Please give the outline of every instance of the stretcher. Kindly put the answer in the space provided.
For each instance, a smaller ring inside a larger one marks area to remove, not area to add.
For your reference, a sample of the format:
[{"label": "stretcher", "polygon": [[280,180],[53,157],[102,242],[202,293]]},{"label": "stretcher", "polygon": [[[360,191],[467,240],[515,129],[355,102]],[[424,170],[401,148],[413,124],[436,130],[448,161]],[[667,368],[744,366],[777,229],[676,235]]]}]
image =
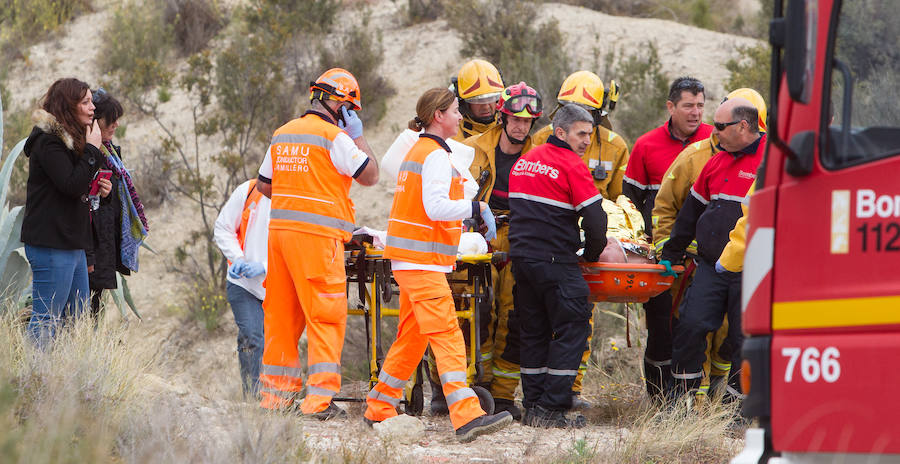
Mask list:
[{"label": "stretcher", "polygon": [[[383,258],[383,250],[376,249],[363,239],[351,241],[345,252],[345,263],[348,297],[355,292],[358,300],[356,307],[348,307],[348,315],[364,316],[365,320],[369,374],[369,390],[378,382],[378,376],[386,355],[382,326],[383,317],[399,317],[399,289],[392,275],[390,260]],[[470,385],[481,375],[481,355],[479,331],[481,317],[478,308],[493,301],[491,261],[505,259],[505,253],[460,256],[457,262],[457,270],[467,270],[465,279],[447,277],[451,287],[465,287],[467,291],[453,293],[457,317],[467,322],[468,355],[467,380]],[[427,364],[423,358],[404,390],[404,397],[401,401],[407,414],[421,415],[424,410],[423,381],[428,374]],[[473,387],[483,406],[493,410],[493,401],[488,392],[481,387]],[[352,398],[334,398],[339,401],[365,401]]]},{"label": "stretcher", "polygon": [[[629,312],[633,304],[646,302],[650,299],[670,289],[676,278],[675,276],[661,276],[666,271],[666,267],[660,264],[591,262],[580,264],[583,277],[588,284],[591,302],[610,302],[625,303],[626,340],[627,346],[631,347]],[[672,266],[672,270],[679,274],[684,272],[684,266]]]},{"label": "stretcher", "polygon": [[[657,264],[638,264],[593,262],[591,263],[581,263],[582,274],[588,284],[592,301],[599,302],[643,303],[669,289],[676,277],[660,275],[667,270],[664,266]],[[673,266],[672,269],[679,274],[685,271],[683,266]]]}]

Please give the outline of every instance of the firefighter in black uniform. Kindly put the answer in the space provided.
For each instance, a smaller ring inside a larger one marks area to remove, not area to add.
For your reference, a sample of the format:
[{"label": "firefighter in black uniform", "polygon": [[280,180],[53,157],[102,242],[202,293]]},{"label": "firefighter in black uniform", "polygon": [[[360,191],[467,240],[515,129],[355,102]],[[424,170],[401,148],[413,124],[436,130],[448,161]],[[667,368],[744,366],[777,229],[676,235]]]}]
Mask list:
[{"label": "firefighter in black uniform", "polygon": [[510,217],[510,252],[515,280],[515,306],[521,321],[521,380],[524,397],[524,425],[541,427],[583,427],[586,423],[584,416],[566,417],[572,401],[571,391],[591,329],[592,304],[589,300],[589,290],[580,270],[577,252],[581,242],[578,221],[580,215],[586,238],[583,259],[596,262],[606,245],[607,216],[602,208],[602,198],[587,167],[573,149],[583,152],[590,140],[594,124],[591,114],[576,105],[566,105],[557,112],[553,120],[554,133],[545,144],[535,148],[518,159],[510,175],[509,190]]},{"label": "firefighter in black uniform", "polygon": [[696,237],[698,256],[696,273],[679,309],[680,318],[674,332],[671,373],[675,380],[674,398],[700,389],[703,373],[707,334],[718,329],[725,314],[729,325],[728,334],[720,349],[721,354],[730,354],[731,370],[726,388],[726,400],[740,400],[743,396],[740,390],[740,348],[742,343],[740,299],[741,287],[740,274],[716,270],[716,263],[729,239],[729,234],[742,214],[741,206],[746,200],[748,191],[755,180],[757,170],[765,149],[765,136],[759,133],[757,109],[746,99],[734,98],[726,101],[716,110],[714,118],[715,131],[722,151],[712,157],[703,167],[675,221],[669,241],[663,246],[661,264],[667,267],[683,262],[686,248]]}]

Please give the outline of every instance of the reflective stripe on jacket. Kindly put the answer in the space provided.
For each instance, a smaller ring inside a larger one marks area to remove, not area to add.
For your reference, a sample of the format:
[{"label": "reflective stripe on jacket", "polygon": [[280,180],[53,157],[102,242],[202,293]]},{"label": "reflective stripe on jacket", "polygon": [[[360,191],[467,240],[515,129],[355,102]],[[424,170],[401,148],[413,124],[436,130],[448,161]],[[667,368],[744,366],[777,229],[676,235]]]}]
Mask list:
[{"label": "reflective stripe on jacket", "polygon": [[331,159],[330,154],[335,138],[343,130],[313,113],[309,113],[284,125],[275,131],[270,147],[273,171],[272,186],[272,205],[269,228],[300,231],[339,239],[345,241],[350,240],[354,228],[354,206],[348,194],[353,178],[337,171]]},{"label": "reflective stripe on jacket", "polygon": [[[652,211],[653,231],[652,235],[657,254],[661,252],[662,248],[669,237],[678,214],[690,194],[690,190],[708,160],[719,151],[716,147],[718,140],[714,135],[710,138],[690,144],[682,151],[672,163],[664,175]],[[696,255],[696,242],[687,248],[688,253]]]},{"label": "reflective stripe on jacket", "polygon": [[[468,138],[464,142],[465,144],[473,147],[475,151],[475,156],[470,167],[470,172],[476,180],[480,180],[482,171],[488,171],[488,176],[479,187],[479,193],[475,200],[489,202],[490,198],[496,179],[496,173],[495,150],[500,140],[501,134],[504,129],[502,124],[498,124],[481,134]],[[519,156],[526,154],[533,147],[533,140],[531,136],[527,136],[523,147]]]},{"label": "reflective stripe on jacket", "polygon": [[[432,221],[426,212],[423,200],[422,169],[428,156],[437,150],[446,150],[435,140],[428,137],[421,137],[410,150],[401,165],[399,173],[388,225],[384,258],[419,264],[448,266],[455,264],[461,232],[461,220],[445,221]],[[449,193],[450,200],[459,200],[463,198],[463,178],[457,170],[451,167],[452,180]]]}]

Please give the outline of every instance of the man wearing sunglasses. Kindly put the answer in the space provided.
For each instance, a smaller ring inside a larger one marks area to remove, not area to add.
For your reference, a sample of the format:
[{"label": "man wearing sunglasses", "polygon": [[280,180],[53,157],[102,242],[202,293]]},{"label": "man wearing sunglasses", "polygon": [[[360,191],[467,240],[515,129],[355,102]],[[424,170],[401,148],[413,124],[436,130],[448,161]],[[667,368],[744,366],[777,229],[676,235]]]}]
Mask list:
[{"label": "man wearing sunglasses", "polygon": [[677,216],[669,241],[664,244],[660,263],[668,267],[684,261],[686,249],[695,238],[697,243],[697,268],[694,279],[679,308],[679,323],[674,330],[671,372],[675,382],[673,397],[696,392],[701,386],[707,334],[718,329],[727,314],[729,327],[727,337],[719,352],[729,355],[732,367],[726,388],[726,400],[740,400],[742,396],[739,383],[740,349],[742,342],[740,300],[741,284],[740,273],[716,273],[715,265],[728,241],[729,234],[742,214],[741,207],[753,182],[765,149],[765,135],[759,132],[759,112],[748,99],[734,98],[726,101],[716,110],[714,117],[715,135],[718,139],[720,151],[707,162],[692,187],[688,198]]},{"label": "man wearing sunglasses", "polygon": [[[655,202],[653,213],[653,236],[657,257],[661,254],[663,247],[668,240],[678,213],[690,195],[690,190],[707,161],[719,151],[717,134],[710,138],[691,144],[680,153],[664,175]],[[730,355],[720,356],[719,350],[727,335],[727,320],[708,340],[707,361],[704,365],[704,379],[697,398],[703,401],[711,385],[715,387],[721,385],[730,368]],[[672,385],[670,366],[657,367],[645,362],[645,378],[648,394],[661,401]],[[762,96],[755,90],[748,88],[740,88],[729,93],[723,101],[738,98],[746,98],[757,108],[759,131],[766,132],[767,106]],[[670,291],[673,296],[673,315],[677,318],[677,307],[692,278],[693,272],[689,266],[687,271],[674,282]],[[696,243],[692,243],[686,250],[687,256],[697,256]],[[671,350],[663,354],[656,354],[660,359],[671,359]],[[672,333],[668,333],[669,341]]]},{"label": "man wearing sunglasses", "polygon": [[[468,138],[464,143],[473,147],[476,153],[470,169],[474,178],[479,181],[479,190],[475,200],[486,201],[498,219],[496,238],[490,243],[494,252],[509,252],[508,229],[509,205],[509,176],[513,166],[519,158],[532,148],[533,142],[529,134],[535,122],[542,115],[542,102],[538,91],[521,82],[503,89],[496,107],[500,115],[500,123],[479,135]],[[519,383],[519,324],[513,305],[513,289],[514,281],[511,268],[506,262],[495,266],[493,279],[495,299],[488,328],[487,340],[482,343],[482,357],[490,367],[490,375],[483,377],[483,382],[490,378],[490,391],[495,400],[495,413],[508,410],[517,421],[521,418],[521,411],[514,405],[515,391]]]},{"label": "man wearing sunglasses", "polygon": [[[641,212],[645,222],[644,231],[651,237],[654,226],[651,216],[658,190],[665,172],[680,152],[688,145],[708,138],[712,132],[712,126],[701,123],[705,101],[705,91],[702,83],[691,77],[680,77],[671,84],[666,105],[670,117],[667,122],[639,137],[633,147],[622,184],[622,191]],[[670,319],[672,304],[671,292],[664,292],[644,303],[648,333],[645,354],[645,378],[653,379],[653,373],[669,369],[671,362],[670,354],[672,345]],[[647,384],[651,395],[660,393],[666,386],[657,381],[653,385]]]}]

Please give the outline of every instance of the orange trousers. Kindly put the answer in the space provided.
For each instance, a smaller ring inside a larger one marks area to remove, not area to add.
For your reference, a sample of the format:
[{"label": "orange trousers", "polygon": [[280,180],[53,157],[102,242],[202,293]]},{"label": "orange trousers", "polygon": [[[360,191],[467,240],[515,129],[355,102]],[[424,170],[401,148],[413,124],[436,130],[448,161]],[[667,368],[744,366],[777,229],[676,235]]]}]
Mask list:
[{"label": "orange trousers", "polygon": [[306,415],[324,410],[341,388],[341,355],[345,333],[347,313],[346,280],[343,243],[338,239],[287,230],[270,230],[268,240],[268,266],[265,284],[266,296],[263,303],[265,344],[260,373],[261,407],[279,409],[291,406],[302,388],[302,372],[297,343],[304,330],[308,332],[308,374],[306,395],[300,409]]},{"label": "orange trousers", "polygon": [[400,290],[400,308],[397,338],[390,348],[379,376],[379,381],[368,395],[365,417],[374,421],[382,421],[397,415],[396,409],[401,399],[404,387],[430,344],[435,357],[443,392],[447,400],[452,426],[456,429],[485,414],[474,391],[468,387],[466,375],[466,356],[464,340],[456,316],[451,291],[445,274],[432,271],[405,270],[392,272]]}]

